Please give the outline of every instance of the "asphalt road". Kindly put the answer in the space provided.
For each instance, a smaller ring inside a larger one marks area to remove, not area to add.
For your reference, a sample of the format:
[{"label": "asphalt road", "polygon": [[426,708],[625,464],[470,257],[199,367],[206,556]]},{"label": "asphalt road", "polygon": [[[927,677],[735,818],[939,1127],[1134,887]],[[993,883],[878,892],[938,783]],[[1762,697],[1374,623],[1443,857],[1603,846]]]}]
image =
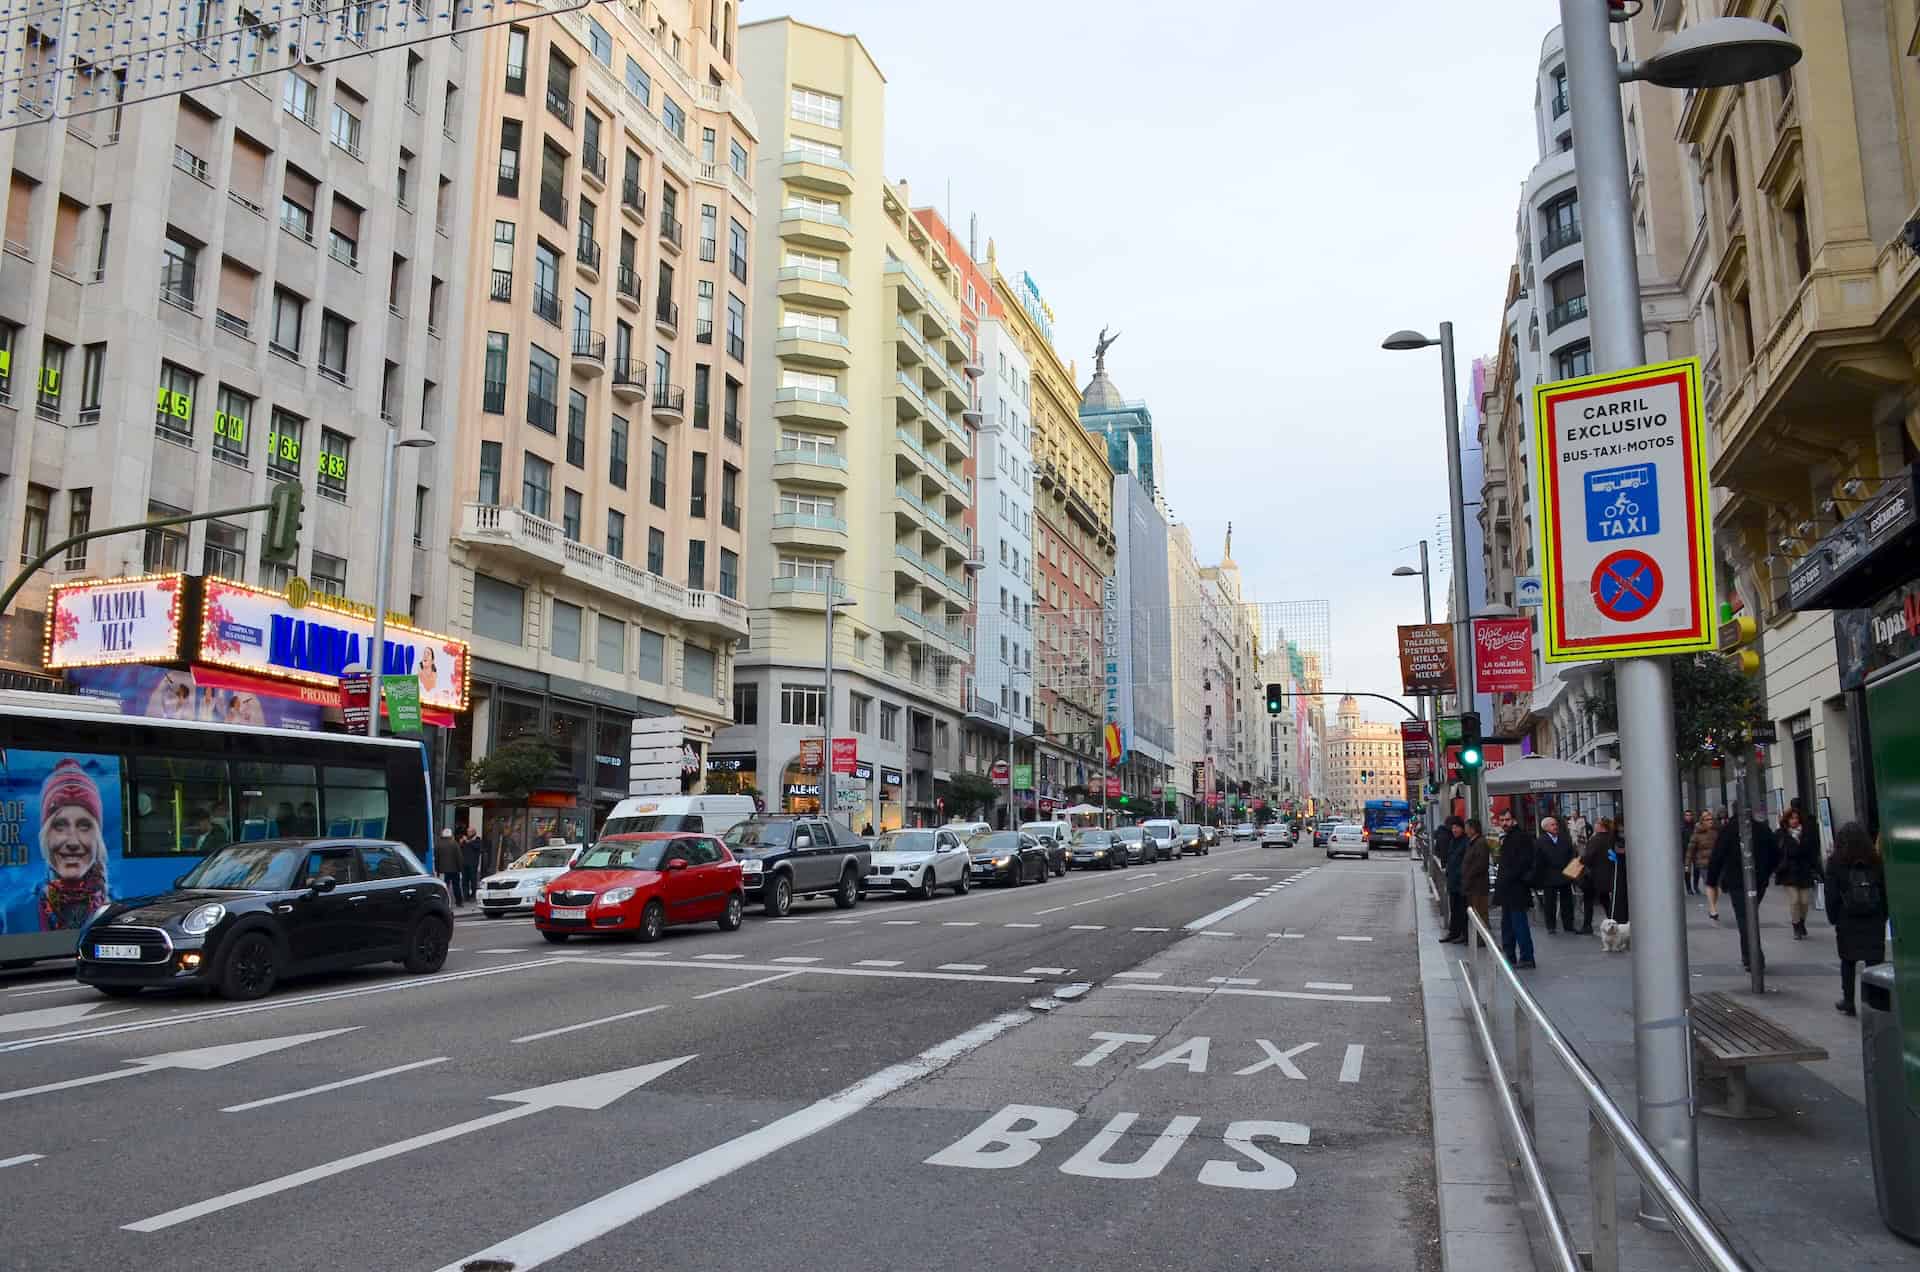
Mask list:
[{"label": "asphalt road", "polygon": [[527,921],[462,919],[446,970],[430,978],[385,968],[297,983],[245,1006],[188,997],[109,1001],[49,970],[0,977],[0,1182],[14,1267],[160,1269],[732,1269],[748,1263],[840,1271],[1001,1267],[1437,1269],[1433,1167],[1411,906],[1417,879],[1402,856],[1328,863],[1314,850],[1223,846],[1209,856],[935,900],[874,899],[847,913],[806,901],[785,921],[752,916],[741,932],[677,929],[656,945],[543,942]]}]

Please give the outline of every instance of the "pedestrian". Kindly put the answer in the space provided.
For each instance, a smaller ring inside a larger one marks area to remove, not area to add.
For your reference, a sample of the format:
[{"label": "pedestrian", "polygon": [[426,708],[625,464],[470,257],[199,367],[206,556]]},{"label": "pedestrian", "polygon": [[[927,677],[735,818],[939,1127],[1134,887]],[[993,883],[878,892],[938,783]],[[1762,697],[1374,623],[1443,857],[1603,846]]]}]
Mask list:
[{"label": "pedestrian", "polygon": [[1699,895],[1701,867],[1693,858],[1692,841],[1696,826],[1696,814],[1692,808],[1684,809],[1680,829],[1680,843],[1682,852],[1683,881],[1687,895]]},{"label": "pedestrian", "polygon": [[463,876],[469,898],[477,897],[481,869],[482,843],[479,833],[469,822],[460,831],[458,836],[462,854]]},{"label": "pedestrian", "polygon": [[1757,928],[1758,908],[1777,865],[1774,835],[1763,819],[1751,819],[1754,905],[1752,921],[1756,929],[1749,934],[1750,919],[1746,905],[1748,885],[1740,843],[1740,834],[1736,820],[1729,816],[1720,825],[1708,867],[1708,882],[1727,895],[1731,901],[1739,934],[1743,970],[1751,970],[1755,957],[1763,970],[1765,962]]},{"label": "pedestrian", "polygon": [[1806,919],[1811,907],[1814,885],[1821,869],[1817,844],[1810,833],[1798,808],[1790,806],[1783,815],[1776,838],[1781,861],[1774,880],[1788,889],[1790,922],[1796,940],[1807,939]]},{"label": "pedestrian", "polygon": [[1540,857],[1537,841],[1532,832],[1517,823],[1511,812],[1501,814],[1502,842],[1493,898],[1502,908],[1501,940],[1503,956],[1517,969],[1536,968],[1529,914],[1533,890],[1538,884]]},{"label": "pedestrian", "polygon": [[1574,915],[1573,880],[1565,875],[1566,867],[1578,856],[1572,841],[1557,817],[1549,815],[1540,820],[1540,832],[1537,841],[1544,921],[1547,934],[1554,934],[1563,926],[1569,935],[1574,933]]},{"label": "pedestrian", "polygon": [[[1467,819],[1464,823],[1460,861],[1462,892],[1469,908],[1478,916],[1483,927],[1489,923],[1490,851],[1478,819]],[[1462,943],[1470,943],[1464,935]],[[1463,934],[1467,930],[1463,921]]]},{"label": "pedestrian", "polygon": [[1841,963],[1842,997],[1834,1006],[1844,1015],[1855,1016],[1855,981],[1857,966],[1876,964],[1885,960],[1885,933],[1888,914],[1888,898],[1883,860],[1877,846],[1858,822],[1849,822],[1836,832],[1832,853],[1826,866],[1826,912],[1835,929],[1837,950]]},{"label": "pedestrian", "polygon": [[1449,902],[1448,929],[1439,942],[1466,944],[1468,931],[1467,916],[1468,901],[1464,888],[1463,868],[1468,842],[1463,819],[1455,815],[1443,824],[1436,854],[1442,861]]},{"label": "pedestrian", "polygon": [[1818,819],[1811,814],[1800,797],[1796,796],[1789,801],[1789,808],[1799,813],[1802,825],[1802,833],[1812,845],[1814,862],[1819,863],[1822,859],[1822,845],[1819,829]]},{"label": "pedestrian", "polygon": [[1625,838],[1622,828],[1612,819],[1601,818],[1582,858],[1587,868],[1582,881],[1590,884],[1581,934],[1592,934],[1592,911],[1597,905],[1603,917],[1624,924],[1628,922],[1629,908]]},{"label": "pedestrian", "polygon": [[1577,811],[1568,818],[1568,830],[1576,850],[1583,848],[1591,835],[1592,829],[1585,815]]},{"label": "pedestrian", "polygon": [[1716,827],[1713,813],[1709,810],[1702,810],[1694,822],[1687,852],[1692,862],[1696,891],[1704,890],[1707,900],[1709,917],[1715,922],[1719,921],[1720,889],[1713,880],[1711,867],[1716,839]]},{"label": "pedestrian", "polygon": [[467,894],[464,879],[462,848],[451,827],[442,827],[435,851],[436,865],[446,883],[454,906],[466,905]]}]

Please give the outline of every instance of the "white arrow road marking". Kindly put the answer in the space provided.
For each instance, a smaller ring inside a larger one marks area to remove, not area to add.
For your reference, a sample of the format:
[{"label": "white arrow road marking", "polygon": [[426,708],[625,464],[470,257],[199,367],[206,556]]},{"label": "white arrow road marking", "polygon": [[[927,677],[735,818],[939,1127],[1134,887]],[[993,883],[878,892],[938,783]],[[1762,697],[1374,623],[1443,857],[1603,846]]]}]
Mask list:
[{"label": "white arrow road marking", "polygon": [[44,1158],[44,1154],[32,1153],[26,1153],[7,1158],[0,1159],[0,1169],[29,1163]]},{"label": "white arrow road marking", "polygon": [[1032,1018],[1026,1011],[997,1016],[904,1062],[878,1072],[849,1087],[771,1123],[664,1168],[480,1251],[449,1263],[438,1272],[459,1272],[469,1263],[482,1259],[499,1260],[521,1272],[543,1265],[699,1189],[704,1188],[791,1145],[827,1129],[901,1089],[928,1076]]},{"label": "white arrow road marking", "polygon": [[358,1027],[338,1029],[163,1054],[125,1062],[131,1067],[0,1093],[1,1102],[107,1082],[172,1068],[207,1071],[302,1044],[351,1032]]},{"label": "white arrow road marking", "polygon": [[1343,1083],[1355,1083],[1359,1081],[1365,1048],[1363,1044],[1349,1044],[1346,1048],[1342,1066],[1338,1080]]},{"label": "white arrow road marking", "polygon": [[648,1014],[665,1009],[666,1004],[658,1004],[646,1008],[634,1010],[518,1037],[510,1041],[515,1044],[523,1044]]},{"label": "white arrow road marking", "polygon": [[342,1158],[123,1226],[127,1231],[154,1232],[433,1145],[559,1107],[592,1111],[601,1109],[695,1057],[686,1056],[494,1096],[493,1100],[517,1106]]},{"label": "white arrow road marking", "polygon": [[221,1112],[234,1113],[248,1111],[364,1083],[445,1062],[449,1057],[442,1056],[391,1067],[359,1076],[222,1108]]},{"label": "white arrow road marking", "polygon": [[0,1033],[13,1033],[60,1027],[84,1020],[89,1022],[127,1013],[134,1008],[124,1008],[102,1011],[106,1000],[97,999],[76,1004],[23,1011],[0,1016]]}]

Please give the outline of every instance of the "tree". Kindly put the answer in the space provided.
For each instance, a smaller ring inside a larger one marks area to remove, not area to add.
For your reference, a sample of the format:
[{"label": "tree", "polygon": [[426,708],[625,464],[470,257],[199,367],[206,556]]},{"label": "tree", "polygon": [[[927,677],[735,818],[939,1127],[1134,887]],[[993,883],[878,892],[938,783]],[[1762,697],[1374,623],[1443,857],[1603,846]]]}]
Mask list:
[{"label": "tree", "polygon": [[523,737],[510,741],[470,765],[469,777],[481,789],[510,802],[522,803],[541,786],[558,762],[556,754],[551,747],[539,739]]},{"label": "tree", "polygon": [[[1752,723],[1762,714],[1757,683],[1717,653],[1677,655],[1671,659],[1676,760],[1687,771],[1744,750],[1750,744]],[[1604,731],[1618,731],[1618,703],[1613,668],[1607,667],[1598,679],[1596,692],[1583,698],[1581,707],[1591,726]]]},{"label": "tree", "polygon": [[947,780],[947,812],[951,815],[966,819],[995,804],[1000,797],[999,787],[988,778],[977,773],[957,772]]}]

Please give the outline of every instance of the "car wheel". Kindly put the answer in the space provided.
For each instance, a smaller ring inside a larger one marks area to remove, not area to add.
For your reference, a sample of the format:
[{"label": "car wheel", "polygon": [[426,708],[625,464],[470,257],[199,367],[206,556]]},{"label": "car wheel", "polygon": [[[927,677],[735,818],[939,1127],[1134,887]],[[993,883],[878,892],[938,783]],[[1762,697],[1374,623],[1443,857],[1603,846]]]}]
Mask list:
[{"label": "car wheel", "polygon": [[637,934],[638,940],[643,943],[650,943],[658,940],[664,931],[664,908],[659,901],[649,901],[644,909]]},{"label": "car wheel", "polygon": [[142,987],[133,985],[95,985],[94,988],[108,997],[122,999],[133,998],[140,994]]},{"label": "car wheel", "polygon": [[431,914],[418,919],[409,935],[406,957],[401,961],[408,972],[416,974],[428,974],[438,972],[446,961],[452,928],[442,919]]},{"label": "car wheel", "polygon": [[969,892],[971,884],[970,871],[967,867],[963,866],[961,873],[953,886],[956,895],[965,895]]},{"label": "car wheel", "polygon": [[793,899],[792,883],[789,877],[781,873],[765,886],[763,893],[763,909],[767,916],[774,917],[785,917],[790,911]]},{"label": "car wheel", "polygon": [[542,931],[541,935],[547,942],[555,944],[564,944],[568,939],[571,933],[552,931]]},{"label": "car wheel", "polygon": [[242,935],[229,953],[218,985],[222,997],[234,1000],[250,1000],[262,997],[271,991],[277,981],[277,954],[273,940],[259,931]]},{"label": "car wheel", "polygon": [[921,883],[918,891],[920,899],[929,901],[936,898],[938,887],[935,869],[930,863],[925,869]]},{"label": "car wheel", "polygon": [[729,932],[738,930],[742,926],[744,911],[744,899],[741,893],[735,892],[729,896],[726,907],[718,922],[720,930]]},{"label": "car wheel", "polygon": [[1370,860],[1370,851],[1363,851],[1360,855],[1362,860]]},{"label": "car wheel", "polygon": [[1050,871],[1044,858],[1038,863],[1038,868],[1035,875],[1035,883],[1043,884],[1048,881],[1050,875]]},{"label": "car wheel", "polygon": [[844,910],[854,908],[858,902],[858,875],[853,869],[844,870],[834,896],[834,902],[837,908]]},{"label": "car wheel", "polygon": [[1067,865],[1063,857],[1057,864],[1053,866],[1053,873],[1058,877],[1064,877],[1067,870]]}]

